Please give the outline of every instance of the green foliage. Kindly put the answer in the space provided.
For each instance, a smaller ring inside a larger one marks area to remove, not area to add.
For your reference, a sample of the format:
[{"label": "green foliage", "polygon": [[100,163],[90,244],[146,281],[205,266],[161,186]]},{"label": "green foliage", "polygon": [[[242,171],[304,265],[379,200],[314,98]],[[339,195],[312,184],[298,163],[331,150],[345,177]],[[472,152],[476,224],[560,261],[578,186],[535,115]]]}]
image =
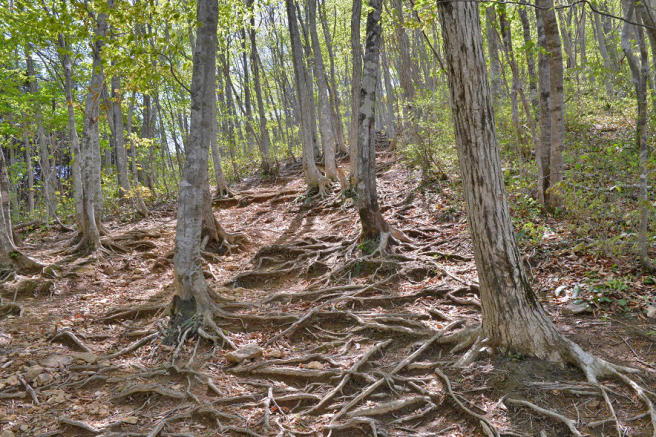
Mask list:
[{"label": "green foliage", "polygon": [[434,180],[447,180],[448,174],[453,172],[457,167],[458,163],[454,145],[455,141],[449,106],[447,96],[441,91],[433,93],[427,92],[422,95],[417,94],[413,106],[414,115],[409,127],[403,133],[400,149],[406,160],[410,165],[421,170],[423,182],[428,182]]}]

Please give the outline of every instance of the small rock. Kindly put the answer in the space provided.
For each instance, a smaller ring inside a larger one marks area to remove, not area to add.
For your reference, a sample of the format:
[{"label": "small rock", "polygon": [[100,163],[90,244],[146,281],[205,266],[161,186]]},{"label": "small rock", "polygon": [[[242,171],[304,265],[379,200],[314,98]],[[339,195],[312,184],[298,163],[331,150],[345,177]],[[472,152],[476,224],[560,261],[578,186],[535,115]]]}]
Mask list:
[{"label": "small rock", "polygon": [[27,424],[23,424],[20,426],[20,430],[24,432],[28,431],[29,427]]},{"label": "small rock", "polygon": [[224,266],[225,270],[232,271],[239,269],[239,266],[235,264],[225,264]]},{"label": "small rock", "polygon": [[122,419],[123,424],[124,423],[133,424],[133,425],[137,423],[138,422],[138,418],[134,416],[132,416]]},{"label": "small rock", "polygon": [[656,306],[648,306],[647,308],[647,312],[646,314],[648,318],[656,318]]},{"label": "small rock", "polygon": [[255,344],[248,344],[235,351],[229,353],[224,356],[229,361],[235,363],[239,363],[244,360],[251,359],[255,358],[259,356],[263,353],[263,349]]},{"label": "small rock", "polygon": [[100,408],[98,415],[101,417],[107,416],[109,413],[108,409],[106,408]]},{"label": "small rock", "polygon": [[68,365],[72,362],[72,358],[68,356],[60,355],[55,354],[48,357],[41,361],[41,365],[45,367],[52,368],[56,368]]},{"label": "small rock", "polygon": [[54,380],[53,376],[47,373],[42,373],[37,376],[35,380],[35,384],[38,386],[43,386],[48,384]]},{"label": "small rock", "polygon": [[599,407],[600,403],[600,401],[596,400],[591,400],[591,401],[587,403],[587,406],[592,409],[595,409]]},{"label": "small rock", "polygon": [[100,361],[98,364],[103,367],[109,367],[111,365],[110,361],[106,360],[102,360],[104,361]]},{"label": "small rock", "polygon": [[281,358],[284,356],[284,352],[281,350],[273,350],[269,352],[268,352],[267,356],[273,358]]},{"label": "small rock", "polygon": [[573,315],[592,312],[591,306],[586,302],[576,303],[572,302],[569,303],[563,308],[562,313],[566,315]]},{"label": "small rock", "polygon": [[30,382],[32,381],[40,374],[44,371],[43,367],[39,365],[35,365],[35,366],[28,367],[26,372],[25,373],[25,379]]},{"label": "small rock", "polygon": [[15,375],[12,375],[4,381],[7,385],[12,386],[17,386],[21,385],[20,381],[18,378],[18,376],[14,374]]},{"label": "small rock", "polygon": [[316,370],[322,370],[323,368],[323,364],[317,361],[313,361],[304,366],[307,367],[305,368]]},{"label": "small rock", "polygon": [[74,354],[74,357],[79,360],[82,360],[87,363],[92,364],[96,363],[98,361],[98,357],[94,354],[90,352],[80,352],[82,353],[78,353]]},{"label": "small rock", "polygon": [[10,430],[6,430],[1,433],[3,434],[0,434],[0,437],[15,437],[15,434]]}]

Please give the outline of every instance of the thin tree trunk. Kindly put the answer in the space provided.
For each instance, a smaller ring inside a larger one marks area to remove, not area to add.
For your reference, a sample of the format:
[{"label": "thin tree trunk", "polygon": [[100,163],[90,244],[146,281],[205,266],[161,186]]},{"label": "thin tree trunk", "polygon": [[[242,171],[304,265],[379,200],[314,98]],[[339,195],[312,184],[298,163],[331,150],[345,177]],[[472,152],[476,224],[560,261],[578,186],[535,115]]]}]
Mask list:
[{"label": "thin tree trunk", "polygon": [[311,115],[309,114],[311,106],[311,97],[309,93],[308,78],[303,57],[300,35],[293,0],[285,0],[288,18],[294,68],[296,88],[300,113],[301,127],[300,131],[303,148],[303,165],[309,190],[318,189],[320,194],[325,196],[325,189],[330,182],[320,174],[316,166],[314,159],[314,144],[312,120]]},{"label": "thin tree trunk", "polygon": [[529,94],[531,102],[531,106],[534,114],[538,114],[539,107],[537,91],[537,77],[534,53],[534,46],[531,35],[531,29],[527,11],[525,6],[520,6],[518,10],[522,25],[524,40],[525,44],[524,49],[526,54],[529,88]]},{"label": "thin tree trunk", "polygon": [[329,92],[333,110],[332,113],[333,121],[338,148],[341,153],[347,153],[348,149],[346,143],[342,121],[341,110],[341,101],[336,84],[336,79],[334,55],[332,44],[332,40],[326,17],[325,6],[325,1],[320,1],[319,14],[321,21],[325,41],[330,61],[330,85]]},{"label": "thin tree trunk", "polygon": [[538,202],[545,208],[550,184],[551,128],[551,99],[550,95],[551,91],[550,81],[549,58],[547,51],[546,38],[543,20],[543,10],[536,9],[538,44],[539,98],[540,108],[539,113],[540,135],[540,140],[536,149],[536,157],[538,172],[537,192]]},{"label": "thin tree trunk", "polygon": [[490,64],[490,70],[491,88],[493,103],[496,106],[501,96],[501,67],[500,65],[498,44],[495,27],[496,17],[494,6],[490,6],[486,8],[486,34],[489,60]]},{"label": "thin tree trunk", "polygon": [[352,66],[351,89],[351,119],[349,135],[350,159],[350,183],[352,187],[356,187],[358,183],[357,179],[360,172],[357,167],[359,159],[358,144],[358,137],[360,97],[362,74],[362,52],[360,40],[360,23],[362,11],[362,0],[353,0],[351,23],[350,32],[351,30],[351,54],[353,66]]},{"label": "thin tree trunk", "polygon": [[613,90],[611,78],[612,76],[612,72],[611,61],[608,52],[599,14],[593,13],[596,39],[598,43],[599,51],[601,57],[604,65],[604,79],[607,99],[610,101],[613,97]]},{"label": "thin tree trunk", "polygon": [[544,25],[546,48],[549,55],[551,119],[551,143],[549,189],[546,200],[547,210],[552,211],[563,206],[563,200],[559,193],[558,185],[563,181],[564,163],[563,157],[565,128],[564,111],[563,63],[560,39],[556,17],[553,7],[553,0],[537,0],[537,5],[544,8],[542,16]]},{"label": "thin tree trunk", "polygon": [[[260,130],[260,134],[258,143],[262,162],[262,170],[267,174],[272,173],[272,161],[270,151],[271,144],[267,124],[266,111],[265,111],[260,80],[259,61],[259,56],[256,43],[255,24],[255,18],[252,14],[249,31],[251,46],[251,64],[259,116]],[[253,6],[253,0],[247,0],[247,4],[251,9]]]},{"label": "thin tree trunk", "polygon": [[382,0],[369,0],[369,12],[367,18],[367,30],[365,46],[364,67],[360,97],[358,141],[359,146],[358,185],[358,197],[357,202],[362,228],[362,237],[368,240],[376,238],[388,230],[388,226],[382,216],[377,199],[375,159],[375,129],[374,125],[376,101],[376,93],[379,71],[379,55],[382,27],[380,22],[382,9]]},{"label": "thin tree trunk", "polygon": [[324,154],[325,170],[325,176],[329,178],[335,178],[337,175],[335,156],[336,147],[332,121],[332,110],[330,102],[321,47],[317,33],[316,12],[316,0],[308,0],[309,30],[314,58],[315,75],[317,86],[320,114],[320,118],[319,122],[322,146]]},{"label": "thin tree trunk", "polygon": [[67,123],[71,153],[74,188],[74,196],[76,211],[76,221],[79,229],[83,227],[83,187],[80,163],[81,155],[79,140],[77,135],[73,100],[72,91],[72,66],[69,51],[69,47],[62,33],[60,34],[58,40],[61,51],[60,56],[64,74],[64,88],[67,107]]},{"label": "thin tree trunk", "polygon": [[621,44],[631,71],[632,82],[635,88],[638,112],[636,123],[636,143],[640,152],[640,194],[639,199],[641,211],[638,238],[638,258],[644,269],[648,272],[654,271],[654,266],[649,258],[647,236],[650,207],[649,202],[647,176],[649,172],[647,166],[650,155],[650,149],[647,139],[647,82],[650,68],[643,27],[635,25],[635,30],[637,34],[640,57],[640,62],[636,59],[629,39],[630,21],[636,20],[639,25],[642,21],[640,12],[634,15],[636,7],[636,0],[628,0],[622,33]]},{"label": "thin tree trunk", "polygon": [[[214,95],[216,90],[215,68],[217,41],[218,1],[214,0],[198,0],[197,5],[197,44],[193,54],[193,71],[191,87],[191,119],[189,143],[186,149],[185,165],[180,186],[174,255],[175,287],[176,291],[171,310],[171,327],[181,330],[194,315],[202,314],[202,322],[214,326],[212,310],[215,306],[209,295],[209,287],[204,278],[201,261],[201,236],[203,197],[203,184],[207,181],[208,153],[216,112]],[[175,342],[180,338],[169,338],[168,342]]]}]

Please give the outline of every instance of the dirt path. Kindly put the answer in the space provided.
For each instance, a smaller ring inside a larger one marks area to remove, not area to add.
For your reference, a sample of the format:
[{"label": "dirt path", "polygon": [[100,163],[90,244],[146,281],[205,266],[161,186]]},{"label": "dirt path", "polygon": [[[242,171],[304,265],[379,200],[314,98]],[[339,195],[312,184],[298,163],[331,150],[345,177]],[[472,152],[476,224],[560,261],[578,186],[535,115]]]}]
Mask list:
[{"label": "dirt path", "polygon": [[[19,318],[16,307],[0,321],[0,427],[18,436],[83,435],[128,436],[186,435],[335,436],[484,436],[487,428],[527,435],[567,436],[568,431],[561,421],[503,402],[505,396],[527,400],[576,420],[579,428],[595,436],[617,434],[614,422],[595,423],[611,417],[601,393],[585,383],[582,374],[519,356],[486,356],[464,369],[452,369],[454,341],[463,328],[475,326],[480,317],[476,275],[464,217],[451,184],[422,189],[417,176],[389,155],[380,154],[379,191],[384,217],[415,240],[411,245],[393,245],[386,255],[361,253],[376,249],[358,241],[358,222],[352,198],[338,192],[324,199],[307,198],[299,167],[290,165],[277,180],[250,179],[237,187],[237,199],[217,202],[216,217],[227,230],[245,232],[252,243],[229,254],[206,257],[206,275],[213,288],[230,302],[221,303],[229,315],[216,321],[239,348],[250,344],[253,358],[238,362],[229,350],[193,339],[176,349],[161,345],[160,334],[166,327],[173,275],[171,259],[175,228],[175,206],[165,205],[155,209],[151,217],[136,223],[110,223],[115,252],[63,260],[56,253],[72,236],[51,230],[35,232],[26,241],[26,252],[45,263],[63,263],[55,277],[35,280],[34,286],[15,288],[20,279],[0,285],[4,302],[15,300],[25,310]],[[552,298],[558,269],[567,269],[568,259],[541,259],[533,262],[536,289],[551,290],[541,297],[562,331],[585,348],[613,362],[647,370],[642,379],[645,387],[656,388],[656,350],[653,346],[654,326],[637,317],[598,317],[594,314],[564,315],[562,297]],[[644,408],[627,388],[611,383],[608,394],[628,436],[652,436],[649,418],[638,416]]]}]

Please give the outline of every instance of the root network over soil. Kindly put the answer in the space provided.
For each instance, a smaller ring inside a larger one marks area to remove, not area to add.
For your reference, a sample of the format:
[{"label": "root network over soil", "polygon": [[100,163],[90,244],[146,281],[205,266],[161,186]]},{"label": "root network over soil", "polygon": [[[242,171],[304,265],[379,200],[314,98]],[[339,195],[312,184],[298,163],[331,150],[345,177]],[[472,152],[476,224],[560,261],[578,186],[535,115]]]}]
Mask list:
[{"label": "root network over soil", "polygon": [[[559,328],[585,349],[617,365],[640,370],[627,376],[619,366],[611,379],[590,382],[582,372],[517,355],[501,356],[488,341],[476,337],[481,308],[465,217],[439,213],[450,186],[445,182],[424,191],[413,174],[391,156],[380,154],[379,193],[386,221],[412,239],[408,243],[386,237],[378,241],[361,241],[352,198],[340,191],[318,199],[306,195],[299,167],[289,166],[276,180],[253,179],[234,189],[234,196],[215,200],[215,216],[227,232],[241,233],[248,239],[221,254],[204,252],[204,269],[218,308],[212,318],[221,335],[208,342],[201,322],[190,325],[170,347],[162,341],[168,334],[168,310],[172,295],[172,252],[175,206],[165,204],[139,223],[111,225],[102,252],[82,258],[62,257],[55,248],[66,245],[69,237],[56,231],[33,234],[26,242],[26,252],[52,266],[34,277],[11,276],[3,279],[0,336],[0,427],[23,436],[203,436],[207,435],[300,436],[474,436],[655,435],[656,355],[644,325],[636,321],[608,322],[589,315],[562,316],[555,305],[546,303]],[[48,240],[48,252],[35,250]]]}]

